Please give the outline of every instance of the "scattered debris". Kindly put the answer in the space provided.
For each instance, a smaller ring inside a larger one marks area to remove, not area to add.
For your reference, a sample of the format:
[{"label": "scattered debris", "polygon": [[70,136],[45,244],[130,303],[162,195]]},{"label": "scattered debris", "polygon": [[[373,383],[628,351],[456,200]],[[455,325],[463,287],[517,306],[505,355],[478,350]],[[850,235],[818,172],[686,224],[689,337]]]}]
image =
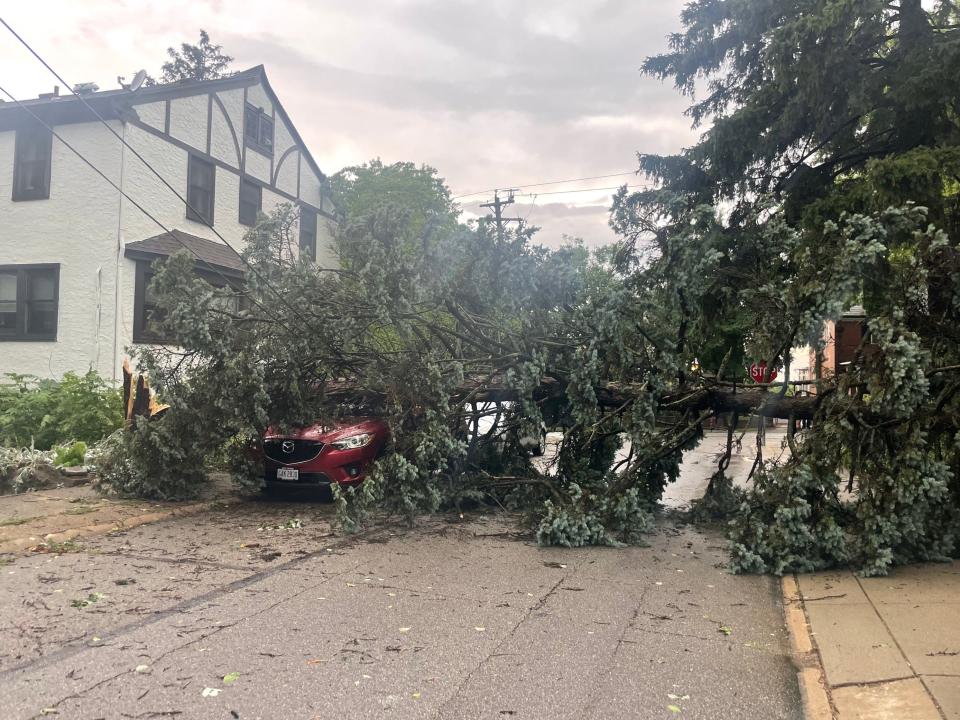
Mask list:
[{"label": "scattered debris", "polygon": [[282,530],[299,529],[303,528],[302,520],[298,518],[292,518],[278,525],[262,524],[258,526],[258,531]]},{"label": "scattered debris", "polygon": [[[106,596],[103,593],[93,592],[83,599],[76,599],[71,602],[71,606],[80,609],[85,608],[97,602]],[[99,638],[95,638],[96,641]]]},{"label": "scattered debris", "polygon": [[229,685],[237,681],[240,676],[240,672],[231,672],[223,676],[222,680],[224,684]]},{"label": "scattered debris", "polygon": [[217,688],[204,687],[201,693],[202,697],[215,697],[219,695],[222,689]]},{"label": "scattered debris", "polygon": [[113,581],[115,585],[121,586],[125,586],[129,585],[136,584],[136,579],[132,578],[120,578]]},{"label": "scattered debris", "polygon": [[64,542],[48,541],[29,548],[31,552],[40,553],[57,554],[76,553],[83,552],[82,546],[70,540]]},{"label": "scattered debris", "polygon": [[568,566],[566,564],[562,564],[558,562],[554,561],[548,561],[543,563],[544,566],[547,567],[559,569],[564,569]]}]

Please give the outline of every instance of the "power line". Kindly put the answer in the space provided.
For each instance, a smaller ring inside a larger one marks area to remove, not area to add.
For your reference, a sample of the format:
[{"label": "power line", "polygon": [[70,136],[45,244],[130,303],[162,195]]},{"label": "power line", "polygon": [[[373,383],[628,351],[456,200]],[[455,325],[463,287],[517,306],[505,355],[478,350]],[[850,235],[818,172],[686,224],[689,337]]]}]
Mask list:
[{"label": "power line", "polygon": [[574,193],[595,192],[602,192],[614,190],[618,190],[622,187],[629,189],[650,189],[652,185],[638,184],[640,185],[624,185],[601,188],[584,188],[569,190],[550,191],[534,193],[518,193],[518,195],[535,197],[539,196]]},{"label": "power line", "polygon": [[[513,185],[513,189],[519,189],[567,183],[570,182],[578,182],[599,179],[604,179],[629,175],[637,175],[636,171],[628,171],[630,172],[616,173],[612,174],[561,180],[557,180],[521,185]],[[489,188],[491,189],[468,193],[456,196],[450,199],[455,200],[496,191],[503,188]]]},{"label": "power line", "polygon": [[[641,184],[637,185],[616,186],[600,188],[580,188],[568,190],[552,191],[532,193],[514,193],[515,196],[532,197],[540,197],[546,195],[552,195],[595,192],[608,192],[614,190],[618,190],[622,187],[629,189],[651,189],[654,185],[646,185]],[[485,208],[485,205],[480,206]]]},{"label": "power line", "polygon": [[[192,253],[214,273],[220,276],[228,286],[233,287],[230,279],[220,271],[218,267],[212,264],[185,243],[174,233],[128,194],[50,126],[45,122],[29,107],[15,97],[0,84],[0,91],[19,107],[27,112],[40,124],[89,167],[153,222],[185,249]],[[253,302],[264,311],[269,313],[265,307],[255,299],[250,297]],[[276,320],[289,332],[293,332],[281,319]]]},{"label": "power line", "polygon": [[[270,289],[291,312],[309,327],[310,324],[299,312],[267,279],[263,277],[247,259],[221,235],[218,230],[199,213],[179,191],[175,188],[133,147],[107,123],[97,110],[88,103],[84,97],[80,94],[35,51],[32,46],[11,27],[1,16],[0,23],[58,80],[86,107],[90,110],[97,119],[125,146],[197,217],[227,246],[266,287]],[[19,107],[26,107],[18,101]],[[10,98],[14,97],[5,92]],[[87,160],[78,154],[82,159]]]}]

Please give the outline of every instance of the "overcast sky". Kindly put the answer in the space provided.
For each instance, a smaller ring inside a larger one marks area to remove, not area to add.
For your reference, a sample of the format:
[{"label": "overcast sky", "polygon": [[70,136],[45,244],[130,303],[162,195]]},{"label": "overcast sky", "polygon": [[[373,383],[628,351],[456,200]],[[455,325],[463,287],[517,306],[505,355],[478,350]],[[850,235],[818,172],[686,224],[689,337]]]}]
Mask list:
[{"label": "overcast sky", "polygon": [[[386,162],[408,160],[435,166],[456,195],[562,179],[633,172],[636,152],[673,153],[696,138],[682,112],[688,102],[669,85],[642,76],[638,69],[645,56],[665,50],[667,33],[678,30],[682,0],[143,0],[62,0],[35,2],[5,0],[0,13],[71,83],[96,81],[102,89],[115,88],[118,74],[129,78],[141,67],[157,75],[168,46],[197,39],[201,26],[235,58],[234,70],[264,63],[272,85],[325,173],[378,156]],[[543,228],[538,241],[555,246],[566,233],[596,246],[614,239],[606,223],[611,190],[558,194],[562,190],[600,188],[643,182],[641,178],[626,176],[526,189],[514,213]],[[0,26],[0,79],[21,99],[51,90],[56,81]],[[481,212],[477,204],[491,194],[460,199],[465,212]]]}]

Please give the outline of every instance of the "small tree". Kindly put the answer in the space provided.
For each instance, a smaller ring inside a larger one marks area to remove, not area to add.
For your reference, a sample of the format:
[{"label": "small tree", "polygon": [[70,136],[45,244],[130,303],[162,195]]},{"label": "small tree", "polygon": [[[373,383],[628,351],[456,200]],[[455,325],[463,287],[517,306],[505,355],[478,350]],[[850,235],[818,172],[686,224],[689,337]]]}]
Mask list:
[{"label": "small tree", "polygon": [[[171,47],[166,51],[171,59],[163,64],[160,82],[164,84],[187,80],[208,80],[221,78],[231,74],[228,66],[235,59],[223,53],[221,45],[211,44],[208,33],[201,28],[199,42],[194,45],[187,43],[182,43],[179,51]],[[158,82],[153,78],[148,78],[147,84],[152,85]]]}]

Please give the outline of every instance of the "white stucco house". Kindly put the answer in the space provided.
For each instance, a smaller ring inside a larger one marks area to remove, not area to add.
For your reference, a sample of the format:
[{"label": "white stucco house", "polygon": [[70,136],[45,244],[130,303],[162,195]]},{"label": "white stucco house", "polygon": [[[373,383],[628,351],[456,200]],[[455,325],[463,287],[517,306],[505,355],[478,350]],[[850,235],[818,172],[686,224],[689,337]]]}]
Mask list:
[{"label": "white stucco house", "polygon": [[239,277],[243,267],[238,257],[217,238],[210,225],[238,250],[258,211],[268,213],[283,202],[300,208],[299,243],[322,265],[333,264],[330,248],[332,206],[325,192],[325,178],[271,88],[262,65],[222,79],[84,93],[84,99],[198,211],[191,211],[73,95],[43,95],[24,104],[173,233],[168,235],[17,104],[0,102],[0,374],[16,372],[56,378],[68,371],[83,373],[92,368],[107,378],[117,378],[127,347],[151,340],[148,327],[150,261],[189,246],[198,257],[198,272],[216,268],[215,277]]}]

